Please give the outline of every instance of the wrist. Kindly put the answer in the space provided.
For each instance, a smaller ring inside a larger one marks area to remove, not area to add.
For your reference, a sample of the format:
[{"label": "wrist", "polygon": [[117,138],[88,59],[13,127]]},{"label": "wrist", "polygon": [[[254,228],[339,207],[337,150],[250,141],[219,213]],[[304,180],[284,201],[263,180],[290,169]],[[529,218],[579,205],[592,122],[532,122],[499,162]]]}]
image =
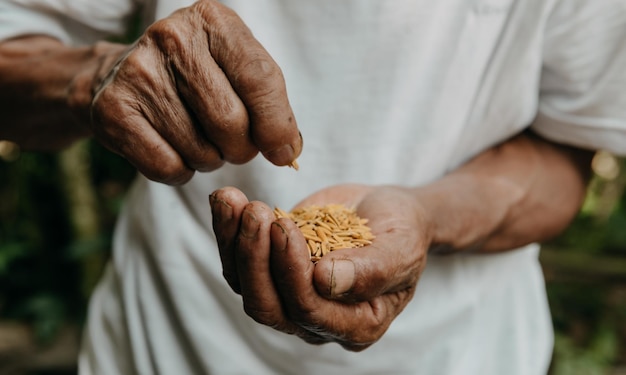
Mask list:
[{"label": "wrist", "polygon": [[468,173],[457,173],[445,177],[428,185],[415,188],[414,192],[416,199],[422,203],[426,215],[431,222],[432,234],[432,244],[430,248],[430,253],[444,254],[460,252],[474,252],[483,251],[487,243],[509,216],[512,207],[523,198],[524,194],[520,187],[504,179],[496,177],[478,177]]},{"label": "wrist", "polygon": [[83,135],[91,135],[91,116],[90,111],[94,96],[97,89],[127,47],[128,46],[106,42],[98,42],[86,50],[84,54],[82,67],[69,83],[66,97],[67,105],[74,118],[76,123]]}]

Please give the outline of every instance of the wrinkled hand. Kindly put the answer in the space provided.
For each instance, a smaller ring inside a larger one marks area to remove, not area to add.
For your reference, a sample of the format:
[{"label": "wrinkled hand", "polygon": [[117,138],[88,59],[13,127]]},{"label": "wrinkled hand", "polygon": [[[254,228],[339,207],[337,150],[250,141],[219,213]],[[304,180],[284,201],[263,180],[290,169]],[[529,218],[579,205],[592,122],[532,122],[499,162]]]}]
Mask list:
[{"label": "wrinkled hand", "polygon": [[283,77],[280,69],[235,13],[214,0],[202,0],[189,7],[180,10],[149,27],[136,43],[120,53],[120,57],[114,65],[103,69],[91,108],[93,132],[96,139],[113,151],[127,158],[136,168],[150,179],[171,184],[180,184],[190,179],[195,171],[210,171],[218,168],[225,162],[238,164],[250,161],[259,151],[275,165],[288,165],[301,153],[302,143],[288,100]]},{"label": "wrinkled hand", "polygon": [[348,350],[359,351],[368,347],[379,339],[413,296],[417,281],[424,266],[432,230],[419,204],[408,189],[388,187],[375,188],[358,185],[342,185],[321,191],[303,201],[299,205],[338,203],[356,207],[359,216],[369,219],[369,225],[376,238],[371,245],[363,248],[337,250],[326,255],[315,264],[310,261],[308,249],[301,233],[292,221],[284,218],[275,221],[271,207],[259,201],[249,202],[243,193],[231,187],[218,190],[210,196],[214,229],[217,238],[225,278],[234,291],[242,296],[245,312],[259,323],[267,325],[285,333],[294,334],[311,343],[337,342]]}]

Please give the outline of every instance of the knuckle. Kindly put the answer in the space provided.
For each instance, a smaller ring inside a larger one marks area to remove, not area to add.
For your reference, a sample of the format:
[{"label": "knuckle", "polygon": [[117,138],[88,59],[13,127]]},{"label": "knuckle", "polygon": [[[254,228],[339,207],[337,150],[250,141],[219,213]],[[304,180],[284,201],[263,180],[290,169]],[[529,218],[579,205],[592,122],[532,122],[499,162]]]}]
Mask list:
[{"label": "knuckle", "polygon": [[253,57],[242,66],[244,72],[248,72],[243,76],[246,78],[256,80],[254,82],[278,76],[282,77],[282,72],[278,66],[266,53],[256,52]]},{"label": "knuckle", "polygon": [[197,14],[201,16],[203,19],[214,22],[218,22],[223,19],[235,16],[235,12],[231,9],[223,5],[218,2],[208,1],[197,1],[192,7],[192,11]]},{"label": "knuckle", "polygon": [[246,134],[249,122],[247,112],[244,106],[228,102],[217,105],[213,104],[214,106],[211,115],[211,130],[222,135],[235,134]]},{"label": "knuckle", "polygon": [[187,28],[183,26],[185,23],[175,21],[169,18],[167,18],[156,22],[147,29],[145,35],[163,50],[167,55],[171,55],[174,52],[182,50],[188,42],[190,36]]},{"label": "knuckle", "polygon": [[220,103],[210,103],[210,111],[201,117],[203,124],[204,132],[207,139],[218,147],[224,153],[226,157],[233,153],[237,155],[238,150],[246,141],[249,142],[249,124],[247,111],[243,105],[238,105],[229,100],[225,100]]},{"label": "knuckle", "polygon": [[239,106],[226,109],[220,108],[216,109],[213,113],[211,123],[205,126],[207,138],[220,150],[222,160],[235,164],[242,164],[247,162],[254,158],[258,152],[258,148],[252,143],[248,129],[248,121],[247,112],[243,106]]},{"label": "knuckle", "polygon": [[236,86],[245,87],[253,91],[255,95],[261,97],[270,95],[279,89],[277,82],[282,82],[283,77],[282,72],[276,63],[268,55],[259,53],[254,53],[255,56],[243,63],[238,71],[240,72],[236,78]]}]

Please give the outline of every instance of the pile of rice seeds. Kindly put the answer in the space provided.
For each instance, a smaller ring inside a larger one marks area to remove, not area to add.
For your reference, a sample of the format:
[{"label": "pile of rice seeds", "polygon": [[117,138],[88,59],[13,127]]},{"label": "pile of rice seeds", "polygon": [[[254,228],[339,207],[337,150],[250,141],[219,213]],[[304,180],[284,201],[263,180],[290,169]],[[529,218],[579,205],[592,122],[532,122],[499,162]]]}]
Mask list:
[{"label": "pile of rice seeds", "polygon": [[288,218],[294,221],[305,237],[312,261],[316,262],[324,255],[337,249],[362,247],[371,244],[374,238],[367,224],[368,220],[360,218],[355,211],[340,204],[332,204],[324,206],[311,206],[295,209],[288,213],[278,208],[274,209],[275,218]]}]

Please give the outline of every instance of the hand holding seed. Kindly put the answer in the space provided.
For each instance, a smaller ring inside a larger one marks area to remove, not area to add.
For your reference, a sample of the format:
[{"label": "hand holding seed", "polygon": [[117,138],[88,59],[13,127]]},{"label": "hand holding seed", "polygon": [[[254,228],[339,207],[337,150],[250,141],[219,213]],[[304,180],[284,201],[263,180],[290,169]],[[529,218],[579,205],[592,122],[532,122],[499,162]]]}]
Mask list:
[{"label": "hand holding seed", "polygon": [[268,160],[277,165],[291,165],[297,169],[295,161],[302,149],[302,141],[287,95],[283,74],[276,63],[234,11],[215,0],[200,0],[151,25],[135,43],[124,48],[117,47],[116,56],[103,65],[93,83],[94,96],[88,109],[83,110],[90,123],[95,138],[107,148],[123,156],[149,179],[174,185],[186,183],[197,171],[209,172],[219,168],[226,162],[237,164],[246,163],[260,153]]},{"label": "hand holding seed", "polygon": [[276,219],[273,209],[264,203],[256,201],[249,202],[243,193],[234,188],[223,188],[211,194],[210,200],[213,216],[213,225],[218,243],[225,278],[233,290],[241,295],[246,313],[258,322],[290,334],[294,334],[311,343],[337,342],[347,349],[355,351],[363,350],[378,340],[412,297],[426,259],[426,254],[431,238],[430,224],[423,215],[419,204],[407,189],[390,187],[370,187],[359,185],[341,185],[318,192],[300,203],[297,207],[324,206],[337,203],[347,207],[355,207],[360,218],[367,218],[374,238],[371,244],[358,248],[338,249],[327,253],[316,262],[312,262],[309,248],[301,229],[289,218]]}]

